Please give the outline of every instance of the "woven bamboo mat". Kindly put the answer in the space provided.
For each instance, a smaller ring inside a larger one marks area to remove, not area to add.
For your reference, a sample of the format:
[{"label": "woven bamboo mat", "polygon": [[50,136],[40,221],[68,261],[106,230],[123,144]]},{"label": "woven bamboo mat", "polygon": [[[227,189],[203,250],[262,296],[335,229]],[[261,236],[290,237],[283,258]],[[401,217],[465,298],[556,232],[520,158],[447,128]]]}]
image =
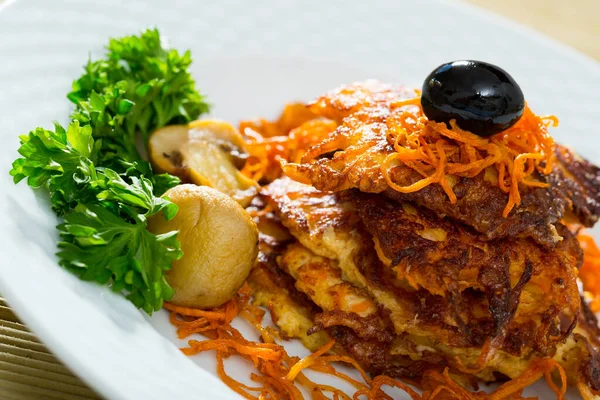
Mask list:
[{"label": "woven bamboo mat", "polygon": [[101,398],[90,389],[54,356],[46,348],[13,313],[5,299],[0,297],[0,399],[13,400],[47,399],[70,400],[99,399]]}]

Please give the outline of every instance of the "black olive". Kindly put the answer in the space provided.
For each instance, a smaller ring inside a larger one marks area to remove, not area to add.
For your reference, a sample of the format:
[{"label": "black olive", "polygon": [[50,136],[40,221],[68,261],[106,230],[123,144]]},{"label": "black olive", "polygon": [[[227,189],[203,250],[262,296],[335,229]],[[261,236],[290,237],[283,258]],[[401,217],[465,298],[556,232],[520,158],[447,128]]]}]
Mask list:
[{"label": "black olive", "polygon": [[454,118],[459,127],[483,137],[487,137],[502,131],[516,123],[523,113],[525,103],[523,94],[520,88],[513,78],[503,69],[485,62],[467,60],[447,63],[440,66],[430,73],[424,82],[422,90],[421,102],[425,115],[431,120],[439,122],[448,122]]}]

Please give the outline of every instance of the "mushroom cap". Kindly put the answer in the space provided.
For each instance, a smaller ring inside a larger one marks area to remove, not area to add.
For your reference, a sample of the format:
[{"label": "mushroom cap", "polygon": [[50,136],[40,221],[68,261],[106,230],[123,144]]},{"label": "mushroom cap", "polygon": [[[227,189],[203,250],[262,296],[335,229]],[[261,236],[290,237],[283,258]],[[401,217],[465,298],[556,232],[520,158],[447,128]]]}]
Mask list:
[{"label": "mushroom cap", "polygon": [[238,165],[243,165],[246,156],[245,145],[243,138],[239,131],[229,123],[219,120],[201,120],[192,122],[188,125],[172,125],[159,129],[152,134],[149,141],[149,155],[154,168],[159,172],[166,172],[180,177],[184,181],[215,188],[228,195],[244,206],[248,205],[257,192],[258,186],[256,182],[242,174],[238,169]]},{"label": "mushroom cap", "polygon": [[162,215],[155,215],[148,220],[148,229],[156,235],[174,230],[179,230],[178,238],[184,254],[182,258],[174,262],[171,270],[167,272],[166,279],[176,292],[170,302],[176,305],[199,308],[212,308],[221,305],[233,297],[245,281],[256,259],[258,251],[258,231],[255,223],[241,206],[228,196],[212,188],[190,184],[183,184],[168,190],[166,196],[180,208],[174,219],[166,221]]}]

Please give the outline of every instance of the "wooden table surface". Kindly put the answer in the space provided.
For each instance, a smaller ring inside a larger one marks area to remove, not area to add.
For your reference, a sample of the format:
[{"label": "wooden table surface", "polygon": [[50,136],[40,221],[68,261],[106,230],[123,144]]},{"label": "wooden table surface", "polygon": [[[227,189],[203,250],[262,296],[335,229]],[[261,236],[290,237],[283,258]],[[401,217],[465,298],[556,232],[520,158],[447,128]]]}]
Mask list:
[{"label": "wooden table surface", "polygon": [[[25,400],[32,399],[98,399],[99,397],[59,362],[12,313],[8,305],[0,297],[0,398]],[[600,0],[462,0],[468,3],[481,7],[533,28],[559,41],[569,45],[600,61]]]},{"label": "wooden table surface", "polygon": [[464,2],[472,4],[504,16],[510,19],[529,26],[600,61],[600,0],[464,0]]}]

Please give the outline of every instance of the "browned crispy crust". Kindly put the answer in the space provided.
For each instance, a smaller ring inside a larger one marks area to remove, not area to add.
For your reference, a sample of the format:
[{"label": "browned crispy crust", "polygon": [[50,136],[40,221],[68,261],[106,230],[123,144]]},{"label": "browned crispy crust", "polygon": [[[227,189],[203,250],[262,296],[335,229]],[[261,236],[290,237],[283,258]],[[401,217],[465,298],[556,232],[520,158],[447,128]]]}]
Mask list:
[{"label": "browned crispy crust", "polygon": [[[433,211],[440,216],[445,216],[470,226],[489,240],[507,237],[531,237],[537,242],[549,247],[556,245],[561,239],[556,230],[555,224],[560,221],[569,209],[582,225],[592,226],[600,215],[600,203],[597,199],[600,192],[600,169],[558,146],[557,165],[549,176],[538,175],[536,179],[550,184],[549,188],[534,188],[521,185],[519,189],[522,199],[521,204],[514,208],[505,219],[502,214],[508,200],[508,194],[486,178],[484,172],[472,178],[458,178],[453,188],[458,200],[453,205],[439,184],[432,184],[414,193],[401,193],[389,188],[380,170],[383,160],[394,150],[388,135],[387,120],[395,114],[390,108],[390,102],[415,96],[407,89],[374,84],[364,85],[357,84],[342,88],[319,98],[310,106],[314,113],[336,120],[340,125],[329,138],[313,148],[304,156],[300,164],[286,164],[283,169],[287,175],[298,181],[311,184],[319,190],[336,192],[354,188],[370,193],[382,193],[399,202],[409,201]],[[399,186],[407,186],[423,178],[421,174],[402,164],[390,169],[390,179]]]},{"label": "browned crispy crust", "polygon": [[386,84],[375,80],[369,80],[367,81],[343,86],[328,93],[314,100],[310,105],[310,109],[315,115],[324,117],[340,123],[347,117],[364,108],[378,108],[389,109],[393,101],[415,97],[416,93],[414,89]]},{"label": "browned crispy crust", "polygon": [[[379,196],[355,193],[351,197],[365,226],[379,246],[384,263],[393,271],[393,278],[406,281],[416,290],[423,289],[432,294],[445,297],[460,328],[468,337],[483,321],[471,313],[486,300],[493,327],[487,334],[491,337],[503,336],[511,338],[503,344],[506,350],[516,355],[526,348],[532,348],[544,354],[573,330],[579,307],[579,294],[576,282],[577,271],[582,261],[582,253],[574,236],[563,225],[557,225],[563,239],[552,252],[527,239],[507,239],[484,242],[466,226],[441,219],[426,211],[409,206],[402,207]],[[569,316],[561,327],[559,315]],[[519,304],[519,298],[526,298],[526,304]]]},{"label": "browned crispy crust", "polygon": [[324,329],[336,326],[342,326],[350,329],[361,339],[367,341],[376,341],[382,343],[390,343],[394,337],[390,330],[381,328],[381,319],[379,315],[374,315],[367,317],[360,317],[355,313],[335,310],[333,311],[325,311],[319,314],[315,318],[315,326],[311,329],[311,333]]},{"label": "browned crispy crust", "polygon": [[260,275],[268,275],[269,281],[275,286],[285,291],[295,303],[309,311],[311,317],[320,310],[310,299],[306,294],[295,289],[295,281],[293,278],[277,267],[277,258],[281,253],[286,245],[276,241],[271,237],[261,234],[259,236],[259,251],[256,263],[250,275],[249,282],[260,282],[265,280],[257,278]]},{"label": "browned crispy crust", "polygon": [[590,309],[586,301],[582,298],[582,311],[579,325],[588,337],[579,339],[585,341],[585,359],[581,364],[578,371],[584,381],[596,395],[600,395],[600,327],[597,319],[595,315]]},{"label": "browned crispy crust", "polygon": [[345,351],[361,365],[365,369],[373,375],[386,375],[392,377],[399,378],[414,384],[418,385],[423,377],[424,373],[429,370],[433,370],[442,371],[449,366],[448,361],[443,357],[432,352],[424,352],[420,360],[415,360],[406,355],[392,354],[392,346],[388,343],[384,343],[373,340],[362,340],[353,330],[340,326],[335,326],[328,329],[329,334],[341,344]]},{"label": "browned crispy crust", "polygon": [[[491,240],[508,237],[531,237],[537,242],[546,246],[551,247],[560,241],[560,236],[557,234],[555,224],[563,217],[567,201],[553,186],[547,189],[539,188],[532,189],[521,187],[522,202],[506,218],[501,215],[508,200],[508,195],[498,187],[485,181],[483,173],[473,178],[458,178],[453,189],[458,199],[455,204],[451,204],[440,185],[430,185],[417,192],[411,193],[401,193],[386,187],[384,195],[399,202],[411,202],[430,209],[434,211],[439,215],[454,219],[472,227],[486,238]],[[391,175],[393,180],[402,185],[412,184],[419,179],[411,168],[392,168]],[[547,178],[539,177],[541,181]]]},{"label": "browned crispy crust", "polygon": [[[487,241],[469,227],[440,218],[435,213],[409,205],[401,205],[382,196],[351,191],[340,193],[325,193],[283,177],[262,189],[260,197],[292,235],[316,254],[312,269],[317,271],[325,256],[343,265],[342,255],[348,249],[353,249],[349,256],[353,265],[358,266],[360,278],[349,274],[344,280],[372,295],[382,310],[375,315],[363,318],[342,311],[342,305],[326,309],[316,315],[314,331],[338,332],[346,350],[374,373],[385,371],[393,376],[416,379],[418,368],[413,369],[407,359],[399,354],[411,354],[424,369],[449,365],[455,368],[453,355],[480,349],[491,339],[507,358],[504,367],[517,360],[529,360],[533,355],[551,356],[574,328],[579,308],[579,296],[574,275],[581,261],[581,251],[575,239],[562,225],[558,225],[559,233],[565,238],[552,251],[528,239],[511,239]],[[393,326],[394,339],[390,343],[387,334],[378,337],[365,324],[372,318],[380,326]],[[476,376],[486,380],[494,379],[496,368],[508,373],[497,365]],[[296,283],[296,288],[302,291],[311,290],[309,285]],[[285,259],[280,256],[278,266],[286,271]],[[443,231],[444,241],[433,240]],[[379,257],[375,247],[376,243],[380,246]],[[431,357],[437,357],[438,361],[430,363]]]},{"label": "browned crispy crust", "polygon": [[573,151],[565,147],[558,145],[555,152],[557,162],[557,166],[554,171],[549,177],[550,182],[553,187],[560,187],[562,194],[568,201],[569,212],[573,213],[578,222],[587,227],[591,227],[597,222],[600,215],[600,168],[592,164],[578,155]]},{"label": "browned crispy crust", "polygon": [[583,382],[588,385],[591,390],[594,391],[596,396],[600,396],[600,353],[597,348],[593,348],[588,343],[588,354],[587,356],[580,365],[579,372]]}]

